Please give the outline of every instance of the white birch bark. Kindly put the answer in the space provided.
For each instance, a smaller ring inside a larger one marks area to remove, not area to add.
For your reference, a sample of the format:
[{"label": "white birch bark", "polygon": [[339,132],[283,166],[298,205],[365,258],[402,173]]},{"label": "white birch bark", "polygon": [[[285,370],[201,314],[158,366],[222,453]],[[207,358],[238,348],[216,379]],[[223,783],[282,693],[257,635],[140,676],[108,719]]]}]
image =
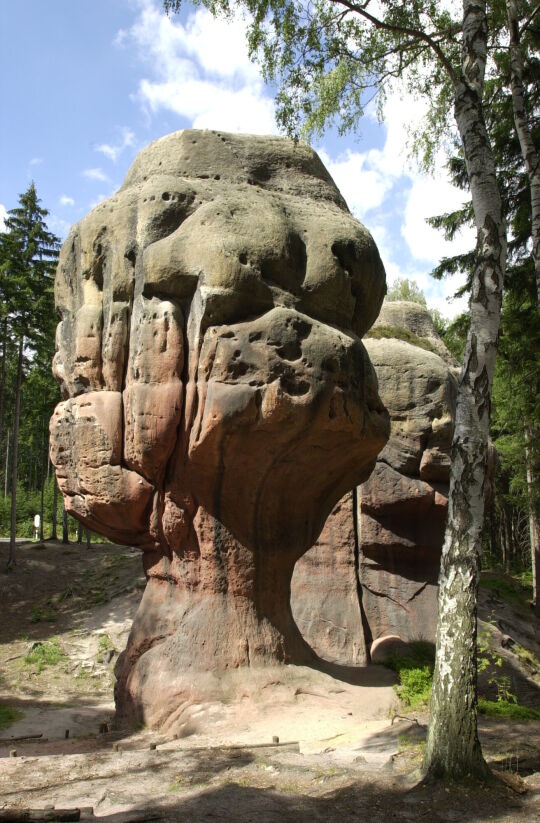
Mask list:
[{"label": "white birch bark", "polygon": [[488,772],[480,747],[477,731],[476,613],[484,510],[484,484],[486,475],[491,392],[499,327],[506,253],[506,237],[493,155],[484,121],[482,105],[487,42],[486,1],[463,0],[462,73],[455,83],[454,112],[464,151],[470,185],[477,235],[477,262],[473,277],[470,304],[471,320],[458,394],[453,445],[448,514],[439,581],[439,612],[436,655],[429,730],[424,767],[430,775],[460,778],[470,773],[483,775]]}]

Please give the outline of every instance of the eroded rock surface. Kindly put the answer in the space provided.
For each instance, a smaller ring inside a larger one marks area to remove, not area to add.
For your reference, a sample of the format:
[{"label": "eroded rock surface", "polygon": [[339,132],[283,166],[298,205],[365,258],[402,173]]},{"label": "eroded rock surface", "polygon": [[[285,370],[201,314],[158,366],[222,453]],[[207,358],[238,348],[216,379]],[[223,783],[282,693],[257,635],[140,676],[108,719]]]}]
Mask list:
[{"label": "eroded rock surface", "polygon": [[[391,416],[391,437],[377,459],[376,467],[369,479],[338,503],[325,525],[319,541],[296,565],[292,583],[292,612],[307,642],[324,658],[347,665],[368,661],[372,643],[376,656],[383,654],[385,637],[394,646],[397,640],[434,639],[437,613],[437,580],[446,516],[454,413],[457,389],[456,364],[435,331],[427,310],[415,303],[385,302],[372,334],[364,341],[378,378],[380,395]],[[403,339],[412,333],[418,339],[415,345]],[[359,638],[359,626],[363,626],[363,645]],[[382,329],[387,336],[377,338]]]},{"label": "eroded rock surface", "polygon": [[51,455],[68,511],[97,532],[142,548],[148,582],[127,647],[117,666],[117,705],[121,714],[160,724],[195,697],[203,679],[191,674],[278,661],[309,662],[314,655],[297,630],[290,610],[290,580],[295,562],[314,543],[332,507],[346,491],[367,479],[388,436],[388,415],[379,398],[375,374],[360,338],[377,318],[385,288],[384,270],[370,234],[351,215],[315,152],[285,139],[252,137],[187,130],[160,139],[139,153],[118,193],[99,206],[73,228],[61,252],[56,283],[56,303],[61,315],[54,368],[64,398],[51,421]]}]

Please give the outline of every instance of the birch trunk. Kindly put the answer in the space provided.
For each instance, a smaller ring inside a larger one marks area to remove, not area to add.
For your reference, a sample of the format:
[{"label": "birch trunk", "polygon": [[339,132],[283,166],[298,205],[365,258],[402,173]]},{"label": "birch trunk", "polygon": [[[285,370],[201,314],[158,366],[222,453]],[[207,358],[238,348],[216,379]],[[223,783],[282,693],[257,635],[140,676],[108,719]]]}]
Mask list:
[{"label": "birch trunk", "polygon": [[424,767],[430,776],[458,778],[471,774],[486,776],[489,772],[481,751],[477,730],[476,617],[484,506],[484,487],[487,459],[491,391],[499,326],[506,252],[506,237],[493,155],[484,121],[482,105],[487,39],[486,2],[463,1],[462,75],[455,82],[454,114],[462,142],[470,186],[477,233],[477,260],[473,278],[470,301],[471,322],[459,385],[454,432],[447,526],[441,560],[436,656],[429,728]]},{"label": "birch trunk", "polygon": [[537,302],[540,307],[540,157],[533,140],[527,117],[523,84],[523,61],[520,42],[519,19],[516,0],[507,0],[507,10],[509,25],[510,44],[509,48],[510,56],[511,86],[514,121],[529,180],[531,192],[532,248],[532,256],[534,265],[537,294]]},{"label": "birch trunk", "polygon": [[24,336],[20,336],[17,367],[17,377],[13,431],[12,465],[11,488],[11,512],[10,535],[10,544],[8,560],[8,569],[12,568],[16,562],[15,548],[16,544],[16,520],[18,465],[18,446],[20,415],[23,365]]}]

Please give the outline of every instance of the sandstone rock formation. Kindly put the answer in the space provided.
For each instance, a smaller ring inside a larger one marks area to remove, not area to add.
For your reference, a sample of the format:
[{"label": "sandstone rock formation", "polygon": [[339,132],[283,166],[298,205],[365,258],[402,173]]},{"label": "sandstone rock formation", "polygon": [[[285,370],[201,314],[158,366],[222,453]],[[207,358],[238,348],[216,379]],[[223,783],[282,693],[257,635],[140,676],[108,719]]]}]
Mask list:
[{"label": "sandstone rock formation", "polygon": [[367,479],[388,436],[388,416],[378,396],[376,379],[361,338],[377,317],[385,290],[384,269],[370,235],[351,215],[315,152],[285,139],[253,137],[187,130],[160,139],[139,153],[118,193],[99,206],[73,228],[61,252],[56,283],[56,303],[60,314],[54,370],[64,395],[51,422],[51,456],[68,511],[97,532],[142,548],[148,584],[125,652],[117,665],[117,706],[121,714],[158,724],[196,694],[202,680],[193,674],[279,661],[306,662],[314,655],[297,630],[290,610],[290,580],[296,560],[314,543],[331,508],[347,490]]},{"label": "sandstone rock formation", "polygon": [[365,344],[378,377],[380,395],[391,416],[391,437],[378,458],[374,472],[367,481],[344,497],[333,510],[316,545],[297,563],[292,582],[292,612],[304,637],[323,658],[351,666],[368,662],[372,650],[374,659],[381,655],[387,640],[434,639],[437,613],[437,578],[446,516],[453,420],[457,388],[457,365],[436,333],[427,309],[413,302],[386,302]]}]

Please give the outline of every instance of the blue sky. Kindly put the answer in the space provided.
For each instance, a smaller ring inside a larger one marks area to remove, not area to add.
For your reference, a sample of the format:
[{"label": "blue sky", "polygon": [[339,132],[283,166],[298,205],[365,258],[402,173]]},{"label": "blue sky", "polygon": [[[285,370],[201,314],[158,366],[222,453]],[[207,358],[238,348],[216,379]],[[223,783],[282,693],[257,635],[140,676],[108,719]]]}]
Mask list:
[{"label": "blue sky", "polygon": [[[2,109],[0,132],[0,217],[17,204],[18,195],[34,180],[43,205],[50,211],[49,227],[64,238],[70,226],[118,187],[137,152],[150,141],[173,130],[188,127],[263,133],[277,132],[273,116],[272,90],[264,85],[257,67],[248,61],[242,20],[230,24],[215,20],[205,11],[186,4],[182,16],[169,19],[161,12],[161,0],[0,0],[0,74]],[[429,304],[449,317],[464,309],[464,302],[449,299],[461,282],[457,279],[439,284],[428,275],[441,256],[471,245],[471,235],[449,244],[425,223],[425,217],[456,207],[465,198],[447,182],[441,156],[433,177],[423,176],[407,158],[405,140],[408,125],[418,125],[424,108],[420,100],[391,94],[382,127],[371,115],[364,118],[358,134],[340,139],[332,132],[314,145],[329,169],[354,214],[371,230],[378,244],[390,283],[398,277],[414,279],[425,292]]]}]

